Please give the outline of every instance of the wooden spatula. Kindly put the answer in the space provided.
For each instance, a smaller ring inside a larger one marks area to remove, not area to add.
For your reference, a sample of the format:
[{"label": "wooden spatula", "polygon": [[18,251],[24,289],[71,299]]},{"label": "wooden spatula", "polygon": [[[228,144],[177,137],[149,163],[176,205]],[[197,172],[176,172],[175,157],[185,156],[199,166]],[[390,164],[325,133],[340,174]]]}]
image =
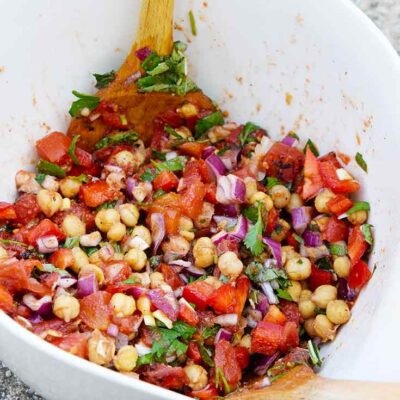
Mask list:
[{"label": "wooden spatula", "polygon": [[[152,135],[154,118],[162,112],[177,108],[186,102],[192,102],[202,109],[214,109],[212,102],[200,91],[190,92],[185,97],[170,93],[137,93],[136,86],[130,77],[140,69],[140,62],[134,52],[140,48],[147,47],[161,55],[170,54],[173,43],[173,18],[174,0],[143,0],[139,23],[135,40],[131,50],[125,61],[117,73],[115,81],[107,87],[96,94],[102,100],[108,101],[122,107],[127,118],[129,128],[138,132],[143,140],[148,143]],[[91,151],[96,143],[105,135],[112,131],[98,119],[92,122],[86,118],[74,118],[71,123],[68,132],[70,136],[77,134],[81,135],[79,146]]]}]

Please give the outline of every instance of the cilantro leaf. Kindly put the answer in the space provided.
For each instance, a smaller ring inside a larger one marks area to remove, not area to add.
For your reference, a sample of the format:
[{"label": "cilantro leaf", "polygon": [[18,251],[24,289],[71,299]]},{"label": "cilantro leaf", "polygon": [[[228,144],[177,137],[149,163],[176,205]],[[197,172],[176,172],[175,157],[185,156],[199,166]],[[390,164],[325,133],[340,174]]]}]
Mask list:
[{"label": "cilantro leaf", "polygon": [[40,160],[37,166],[37,169],[39,173],[47,175],[51,175],[60,178],[64,178],[66,175],[66,171],[59,166],[55,164],[45,160]]},{"label": "cilantro leaf", "polygon": [[82,247],[83,251],[90,257],[92,254],[96,253],[99,249],[96,247]]},{"label": "cilantro leaf", "polygon": [[354,203],[354,204],[347,212],[348,216],[349,215],[355,212],[364,210],[366,211],[370,211],[370,205],[368,202],[362,201],[358,201]]},{"label": "cilantro leaf", "polygon": [[66,248],[70,248],[78,247],[80,242],[80,240],[78,236],[74,237],[68,237],[65,241],[63,246],[61,247]]},{"label": "cilantro leaf", "polygon": [[96,108],[99,104],[100,102],[100,98],[96,96],[91,95],[78,92],[74,90],[73,89],[72,94],[78,98],[78,100],[74,101],[71,106],[69,112],[69,113],[72,117],[76,117],[81,115],[81,111],[85,108],[87,108],[91,111]]},{"label": "cilantro leaf", "polygon": [[166,159],[166,154],[158,151],[154,149],[152,149],[152,155],[162,161],[165,161]]},{"label": "cilantro leaf", "polygon": [[220,326],[218,325],[213,325],[215,326],[204,328],[202,331],[202,335],[201,335],[203,339],[207,339],[211,337],[216,336],[220,328]]},{"label": "cilantro leaf", "polygon": [[40,174],[36,174],[35,179],[39,184],[42,184],[44,181],[46,177],[46,174],[42,173],[38,173]]},{"label": "cilantro leaf", "polygon": [[150,182],[154,180],[157,175],[157,172],[155,171],[153,171],[149,168],[147,168],[143,174],[140,177],[141,180],[146,182]]},{"label": "cilantro leaf", "polygon": [[264,245],[262,239],[262,235],[264,227],[263,228],[262,213],[262,204],[258,202],[258,216],[257,221],[254,226],[250,228],[244,240],[244,244],[247,249],[249,249],[254,256],[258,256],[262,253],[264,249]]},{"label": "cilantro leaf", "polygon": [[164,190],[160,189],[158,190],[155,192],[154,192],[153,196],[153,200],[158,198],[164,195],[165,194],[167,193]]},{"label": "cilantro leaf", "polygon": [[347,254],[347,249],[345,244],[341,245],[343,244],[332,243],[331,245],[330,243],[329,249],[331,254],[337,256],[343,256]]},{"label": "cilantro leaf", "polygon": [[80,137],[80,135],[74,135],[68,148],[68,153],[75,165],[80,165],[80,162],[75,153],[76,149],[76,145]]},{"label": "cilantro leaf", "polygon": [[215,366],[214,359],[213,361],[212,355],[212,351],[202,343],[198,342],[197,342],[200,354],[203,360],[208,366],[213,367]]},{"label": "cilantro leaf", "polygon": [[133,143],[137,141],[139,136],[136,132],[132,131],[130,132],[122,132],[107,136],[103,137],[99,142],[97,142],[95,146],[96,150],[112,145],[115,145],[121,143]]},{"label": "cilantro leaf", "polygon": [[56,267],[53,264],[45,263],[41,265],[43,266],[42,267],[45,272],[53,273],[51,272],[57,272],[61,275],[65,276],[69,276],[70,275],[67,271],[60,269]]},{"label": "cilantro leaf", "polygon": [[322,258],[321,258],[315,262],[319,269],[325,270],[332,271],[332,266],[330,261],[328,257],[324,257]]},{"label": "cilantro leaf", "polygon": [[261,283],[276,280],[281,280],[282,283],[281,286],[286,287],[288,286],[283,282],[289,280],[284,270],[279,268],[267,268],[259,262],[253,261],[246,267],[245,273],[249,278],[252,281],[256,283]]},{"label": "cilantro leaf", "polygon": [[361,153],[357,152],[355,158],[356,161],[359,166],[366,172],[368,172],[368,166]]},{"label": "cilantro leaf", "polygon": [[253,223],[256,223],[257,221],[258,215],[258,211],[257,207],[253,206],[248,206],[242,210],[242,215],[246,217],[248,219]]},{"label": "cilantro leaf", "polygon": [[94,76],[96,80],[96,85],[94,86],[98,89],[101,89],[106,87],[112,82],[115,80],[116,75],[114,70],[111,70],[110,72],[102,74],[94,73],[93,76]]},{"label": "cilantro leaf", "polygon": [[136,364],[136,368],[137,367],[144,365],[150,364],[154,361],[153,358],[154,358],[153,353],[149,353],[142,356],[138,357]]},{"label": "cilantro leaf", "polygon": [[291,131],[288,133],[288,137],[289,136],[299,141],[300,139],[300,138],[295,132]]},{"label": "cilantro leaf", "polygon": [[172,172],[176,171],[183,170],[185,165],[186,159],[184,156],[179,156],[172,159],[162,162],[157,162],[153,160],[151,160],[152,163],[156,168],[158,172],[164,171],[164,170]]},{"label": "cilantro leaf", "polygon": [[314,143],[313,143],[311,139],[308,139],[304,148],[304,154],[306,151],[307,147],[309,147],[312,153],[317,157],[319,156],[319,152],[317,148]]},{"label": "cilantro leaf", "polygon": [[106,202],[102,204],[97,207],[96,208],[96,212],[97,212],[103,209],[114,209],[117,202],[116,200],[114,201],[112,201]]},{"label": "cilantro leaf", "polygon": [[368,244],[373,245],[373,240],[372,229],[370,228],[374,227],[370,224],[366,223],[361,226],[361,231],[363,234],[365,239]]},{"label": "cilantro leaf", "polygon": [[273,177],[267,177],[267,183],[266,185],[268,190],[272,188],[273,186],[281,184],[279,180],[277,178]]},{"label": "cilantro leaf", "polygon": [[217,125],[223,125],[224,123],[224,119],[222,113],[218,111],[204,117],[198,121],[197,122],[195,126],[195,137],[197,138],[201,136],[207,132],[208,130]]},{"label": "cilantro leaf", "polygon": [[187,340],[188,340],[193,336],[196,331],[196,328],[189,325],[179,320],[173,323],[173,329],[177,332],[178,332],[181,337]]},{"label": "cilantro leaf", "polygon": [[260,129],[259,126],[258,126],[251,122],[247,122],[244,126],[238,137],[241,145],[242,147],[247,143],[255,141],[256,140],[252,137],[248,137],[259,129]]},{"label": "cilantro leaf", "polygon": [[275,290],[278,297],[289,301],[293,301],[293,299],[289,293],[285,290],[280,288],[278,288]]}]

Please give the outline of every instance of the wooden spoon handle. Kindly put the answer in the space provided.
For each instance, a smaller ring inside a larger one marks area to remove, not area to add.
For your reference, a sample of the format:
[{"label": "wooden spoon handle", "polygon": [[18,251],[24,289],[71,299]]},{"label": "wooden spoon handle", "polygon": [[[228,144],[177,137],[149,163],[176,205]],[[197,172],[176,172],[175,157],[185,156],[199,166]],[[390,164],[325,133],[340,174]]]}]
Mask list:
[{"label": "wooden spoon handle", "polygon": [[159,54],[164,55],[171,53],[173,41],[173,20],[174,0],[142,0],[142,5],[138,27],[134,43],[129,54],[117,73],[117,81],[124,81],[138,69],[140,62],[135,55],[135,51],[143,47],[148,47]]}]

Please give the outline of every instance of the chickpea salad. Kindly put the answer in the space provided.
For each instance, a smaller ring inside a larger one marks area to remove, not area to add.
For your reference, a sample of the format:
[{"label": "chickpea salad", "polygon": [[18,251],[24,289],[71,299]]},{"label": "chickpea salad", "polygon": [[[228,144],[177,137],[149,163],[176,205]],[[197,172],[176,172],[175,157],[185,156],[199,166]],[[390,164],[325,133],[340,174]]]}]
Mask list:
[{"label": "chickpea salad", "polygon": [[[295,365],[302,364],[318,369],[322,362],[318,349],[323,343],[333,340],[339,327],[350,320],[352,307],[360,291],[372,276],[366,261],[374,239],[368,222],[369,202],[352,200],[351,195],[359,191],[361,185],[345,168],[348,157],[332,152],[321,156],[312,140],[301,141],[294,131],[274,141],[263,128],[251,122],[240,124],[226,120],[227,116],[211,102],[199,101],[197,87],[186,75],[184,45],[177,41],[171,56],[159,56],[146,47],[136,52],[143,68],[135,75],[137,91],[174,93],[181,101],[178,107],[162,112],[154,119],[151,143],[145,145],[126,118],[124,108],[91,95],[74,92],[78,99],[71,105],[70,114],[81,124],[101,123],[107,132],[89,152],[79,134],[52,132],[36,142],[37,172],[18,171],[15,178],[18,195],[15,203],[0,202],[0,308],[25,328],[63,350],[126,375],[200,399],[216,399],[243,387],[259,388],[271,385]],[[104,75],[96,74],[97,88],[107,87],[115,78],[114,71]],[[368,166],[358,153],[356,159],[365,172]]]}]

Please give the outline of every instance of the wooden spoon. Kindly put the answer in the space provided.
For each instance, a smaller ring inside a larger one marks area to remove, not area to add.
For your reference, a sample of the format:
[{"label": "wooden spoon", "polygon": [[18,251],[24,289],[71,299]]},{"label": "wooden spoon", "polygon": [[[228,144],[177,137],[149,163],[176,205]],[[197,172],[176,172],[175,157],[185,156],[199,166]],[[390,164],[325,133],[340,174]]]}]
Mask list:
[{"label": "wooden spoon", "polygon": [[[107,87],[96,94],[101,99],[117,105],[122,108],[127,119],[129,128],[139,133],[141,138],[148,144],[153,132],[153,121],[156,116],[165,111],[178,108],[187,101],[197,105],[202,110],[213,110],[214,106],[209,98],[200,91],[191,92],[184,96],[180,96],[170,93],[137,93],[135,83],[128,79],[140,69],[140,62],[134,52],[140,48],[147,47],[161,55],[170,54],[173,42],[173,18],[174,0],[143,0],[139,23],[135,41],[129,54],[116,75],[116,79]],[[79,146],[89,151],[93,150],[95,145],[103,136],[113,131],[99,119],[92,122],[87,118],[74,118],[71,122],[68,132],[69,137],[77,134],[81,135]]]}]

